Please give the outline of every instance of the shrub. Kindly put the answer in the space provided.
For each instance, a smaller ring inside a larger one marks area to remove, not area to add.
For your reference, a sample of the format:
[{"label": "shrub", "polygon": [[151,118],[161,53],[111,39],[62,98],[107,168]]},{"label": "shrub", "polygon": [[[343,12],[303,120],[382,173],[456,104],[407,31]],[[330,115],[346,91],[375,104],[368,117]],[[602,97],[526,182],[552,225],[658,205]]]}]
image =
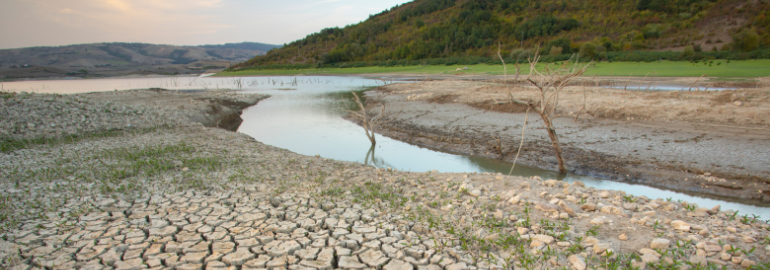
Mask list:
[{"label": "shrub", "polygon": [[563,47],[552,46],[549,54],[552,55],[558,55],[562,54],[563,49],[561,48]]},{"label": "shrub", "polygon": [[737,50],[744,51],[746,52],[755,50],[759,48],[760,44],[760,38],[754,29],[744,29],[739,32],[733,35],[732,49]]},{"label": "shrub", "polygon": [[695,53],[699,53],[703,51],[702,46],[700,44],[697,44],[693,45],[693,48]]},{"label": "shrub", "polygon": [[595,59],[597,55],[597,50],[596,46],[592,43],[588,42],[581,46],[580,51],[579,53],[581,58],[588,59]]},{"label": "shrub", "polygon": [[693,47],[694,46],[688,45],[687,44],[681,54],[682,57],[687,58],[691,58],[695,55],[695,51]]}]

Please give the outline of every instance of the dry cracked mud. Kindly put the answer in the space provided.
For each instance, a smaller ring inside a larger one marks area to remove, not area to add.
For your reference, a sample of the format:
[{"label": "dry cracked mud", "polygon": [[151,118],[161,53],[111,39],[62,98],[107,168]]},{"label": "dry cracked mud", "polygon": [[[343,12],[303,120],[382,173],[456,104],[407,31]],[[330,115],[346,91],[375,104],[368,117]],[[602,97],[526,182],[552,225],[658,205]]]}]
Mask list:
[{"label": "dry cracked mud", "polygon": [[[566,269],[602,268],[607,269],[697,269],[737,269],[770,267],[770,226],[760,219],[739,216],[729,209],[705,209],[689,203],[626,195],[619,191],[597,190],[577,182],[570,184],[555,180],[489,174],[411,173],[297,154],[260,143],[245,135],[203,125],[190,115],[177,115],[160,127],[149,124],[105,133],[97,126],[67,139],[27,140],[5,138],[0,159],[0,210],[1,214],[0,267],[10,269],[363,269],[397,270]],[[103,106],[111,98],[93,99],[84,95],[64,96],[3,96],[6,105],[24,99],[86,99],[94,106]],[[93,120],[124,116],[117,110],[94,110],[89,113]],[[66,132],[67,126],[47,126],[50,132],[30,131],[23,138]],[[123,119],[162,114],[163,105],[145,107],[143,114],[132,114]],[[254,96],[222,94],[227,100],[257,102]],[[196,94],[159,93],[159,95],[184,95],[194,102]],[[68,111],[74,103],[65,103],[54,111]],[[116,92],[114,101],[133,92]],[[125,103],[113,101],[112,105],[122,108]],[[39,110],[38,115],[56,115]]]}]

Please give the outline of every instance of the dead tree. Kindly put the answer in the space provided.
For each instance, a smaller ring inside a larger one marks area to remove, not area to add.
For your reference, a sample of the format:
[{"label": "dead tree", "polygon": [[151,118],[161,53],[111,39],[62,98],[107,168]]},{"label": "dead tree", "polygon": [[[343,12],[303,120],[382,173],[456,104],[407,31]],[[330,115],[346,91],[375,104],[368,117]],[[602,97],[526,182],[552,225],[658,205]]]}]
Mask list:
[{"label": "dead tree", "polygon": [[365,107],[358,96],[355,92],[350,92],[353,94],[354,98],[360,109],[359,111],[347,110],[362,122],[362,126],[365,130],[366,135],[371,142],[372,146],[376,145],[375,132],[375,127],[377,122],[385,113],[385,105],[381,103],[380,113],[376,115],[372,116],[368,115]]},{"label": "dead tree", "polygon": [[[582,65],[576,60],[570,65],[574,57],[557,66],[546,65],[541,71],[537,70],[536,66],[539,61],[540,57],[537,49],[535,55],[529,59],[530,69],[529,75],[526,79],[529,83],[536,87],[540,94],[535,102],[530,100],[527,105],[538,113],[543,121],[556,154],[560,173],[567,173],[567,168],[563,158],[563,153],[556,130],[552,122],[559,104],[559,95],[571,80],[578,76],[582,75],[590,65],[590,63]],[[524,102],[511,100],[517,103],[522,103]]]}]

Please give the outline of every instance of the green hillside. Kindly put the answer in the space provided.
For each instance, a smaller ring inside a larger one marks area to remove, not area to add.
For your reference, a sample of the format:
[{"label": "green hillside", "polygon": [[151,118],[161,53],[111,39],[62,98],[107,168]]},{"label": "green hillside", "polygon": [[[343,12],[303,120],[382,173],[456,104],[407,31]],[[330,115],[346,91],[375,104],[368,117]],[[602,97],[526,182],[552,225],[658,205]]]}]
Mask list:
[{"label": "green hillside", "polygon": [[[627,52],[654,52],[648,58],[697,54],[701,51],[715,55],[716,51],[738,51],[753,51],[770,46],[770,3],[765,1],[705,0],[429,0],[416,0],[371,16],[366,21],[343,28],[328,28],[270,51],[265,56],[259,56],[232,68],[313,68],[323,66],[346,66],[339,63],[359,63],[353,66],[420,63],[420,59],[492,59],[496,54],[498,44],[502,44],[503,57],[514,59],[526,57],[536,45],[541,45],[541,54],[567,56],[583,50],[582,58],[623,60]],[[742,55],[742,58],[767,58],[766,51],[760,54]],[[458,61],[431,61],[427,64],[456,64]],[[656,51],[676,51],[659,57]]]}]

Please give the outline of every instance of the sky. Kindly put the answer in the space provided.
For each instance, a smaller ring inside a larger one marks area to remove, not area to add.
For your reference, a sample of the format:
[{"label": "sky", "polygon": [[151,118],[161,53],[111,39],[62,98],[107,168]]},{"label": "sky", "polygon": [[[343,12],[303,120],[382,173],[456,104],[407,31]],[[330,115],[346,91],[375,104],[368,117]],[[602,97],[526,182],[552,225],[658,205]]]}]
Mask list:
[{"label": "sky", "polygon": [[246,41],[279,44],[291,42],[328,27],[341,27],[363,21],[370,15],[410,1],[404,0],[237,0],[2,0],[0,11],[0,49],[39,46],[50,46],[102,42],[136,42],[160,44],[191,45],[236,43]]}]

